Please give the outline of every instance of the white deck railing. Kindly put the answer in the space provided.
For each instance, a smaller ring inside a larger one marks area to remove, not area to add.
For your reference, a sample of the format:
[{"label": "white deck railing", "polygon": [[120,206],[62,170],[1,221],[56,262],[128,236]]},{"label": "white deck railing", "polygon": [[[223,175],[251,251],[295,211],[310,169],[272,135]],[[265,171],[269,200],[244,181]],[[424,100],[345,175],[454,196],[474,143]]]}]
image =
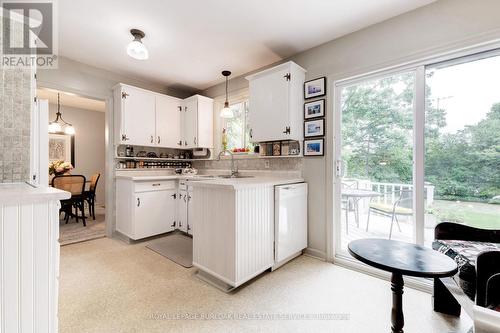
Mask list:
[{"label": "white deck railing", "polygon": [[[344,183],[348,183],[352,182],[359,189],[365,189],[374,191],[378,192],[383,195],[373,200],[386,204],[391,204],[395,202],[399,197],[401,191],[413,191],[413,184],[391,183],[377,182],[373,182],[369,180],[355,179],[344,179]],[[424,185],[425,195],[425,202],[426,206],[430,206],[433,202],[434,198],[434,192],[435,186],[433,185],[428,184]]]}]

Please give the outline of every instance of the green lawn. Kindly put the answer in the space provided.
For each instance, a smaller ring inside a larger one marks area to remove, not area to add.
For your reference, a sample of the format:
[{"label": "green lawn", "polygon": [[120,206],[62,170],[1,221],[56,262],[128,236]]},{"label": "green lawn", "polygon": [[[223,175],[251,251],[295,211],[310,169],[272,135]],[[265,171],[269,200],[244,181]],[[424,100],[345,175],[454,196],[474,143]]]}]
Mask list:
[{"label": "green lawn", "polygon": [[439,221],[447,221],[460,223],[479,228],[490,229],[500,229],[500,205],[475,202],[447,201],[448,200],[435,200],[434,202],[427,212],[436,216]]}]

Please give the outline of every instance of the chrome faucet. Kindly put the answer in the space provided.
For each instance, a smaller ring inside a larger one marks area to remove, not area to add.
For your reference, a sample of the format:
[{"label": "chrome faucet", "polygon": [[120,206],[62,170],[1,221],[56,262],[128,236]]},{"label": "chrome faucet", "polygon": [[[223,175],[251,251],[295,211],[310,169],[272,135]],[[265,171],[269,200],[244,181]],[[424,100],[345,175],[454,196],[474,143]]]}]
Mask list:
[{"label": "chrome faucet", "polygon": [[234,154],[230,150],[226,149],[224,150],[222,150],[218,155],[218,159],[216,160],[220,161],[221,160],[221,156],[227,152],[230,154],[231,158],[231,177],[233,177],[237,176],[238,172],[238,169],[237,164],[235,168]]}]

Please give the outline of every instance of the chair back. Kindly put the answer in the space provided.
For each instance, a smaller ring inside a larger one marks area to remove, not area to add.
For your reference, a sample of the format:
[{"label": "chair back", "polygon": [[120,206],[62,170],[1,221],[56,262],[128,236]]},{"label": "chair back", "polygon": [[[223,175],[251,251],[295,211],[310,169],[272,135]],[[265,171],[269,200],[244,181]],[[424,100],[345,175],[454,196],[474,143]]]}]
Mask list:
[{"label": "chair back", "polygon": [[83,194],[85,187],[86,178],[82,175],[63,175],[59,176],[55,176],[52,180],[52,187],[63,190],[69,192],[73,195],[79,195]]},{"label": "chair back", "polygon": [[413,191],[410,189],[406,189],[400,188],[399,193],[399,197],[396,201],[396,206],[401,207],[412,209],[413,207]]},{"label": "chair back", "polygon": [[100,177],[100,173],[96,173],[92,175],[90,180],[90,184],[89,188],[90,192],[95,193],[98,181]]}]

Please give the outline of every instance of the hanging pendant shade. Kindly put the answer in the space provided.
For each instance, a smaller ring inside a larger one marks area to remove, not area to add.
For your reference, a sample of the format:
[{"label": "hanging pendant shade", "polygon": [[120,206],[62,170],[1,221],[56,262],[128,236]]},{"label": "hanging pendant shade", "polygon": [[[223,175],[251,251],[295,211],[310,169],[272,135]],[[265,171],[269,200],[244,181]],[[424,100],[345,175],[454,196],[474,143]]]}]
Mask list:
[{"label": "hanging pendant shade", "polygon": [[220,115],[221,118],[229,119],[234,117],[234,114],[232,110],[229,106],[228,97],[228,78],[231,74],[231,72],[226,70],[222,72],[222,75],[226,78],[225,85],[225,89],[226,97],[224,105],[224,108],[221,110]]},{"label": "hanging pendant shade", "polygon": [[72,124],[68,123],[62,118],[62,114],[60,111],[60,95],[58,92],[58,100],[56,118],[54,121],[50,122],[48,127],[49,133],[62,133],[66,134],[71,135],[75,134],[75,130]]}]

